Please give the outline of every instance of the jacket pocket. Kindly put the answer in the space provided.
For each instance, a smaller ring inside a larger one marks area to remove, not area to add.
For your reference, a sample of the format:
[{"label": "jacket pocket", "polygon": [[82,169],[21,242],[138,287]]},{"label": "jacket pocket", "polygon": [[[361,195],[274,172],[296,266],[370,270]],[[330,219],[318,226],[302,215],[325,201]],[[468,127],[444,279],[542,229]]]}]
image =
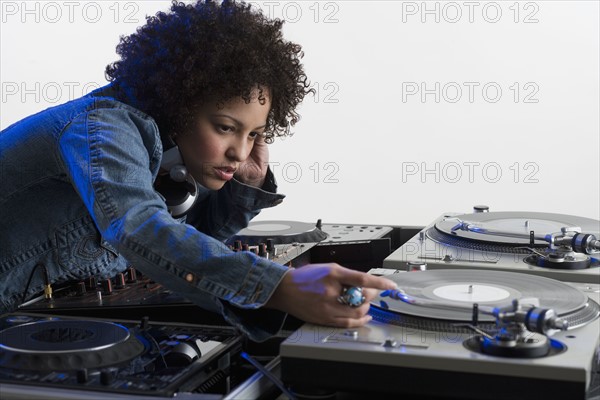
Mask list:
[{"label": "jacket pocket", "polygon": [[83,219],[71,222],[60,227],[55,231],[57,256],[57,261],[60,266],[68,278],[77,279],[84,278],[91,275],[99,274],[103,275],[114,268],[115,261],[119,256],[118,252],[107,242],[102,238],[90,217],[84,217]]}]

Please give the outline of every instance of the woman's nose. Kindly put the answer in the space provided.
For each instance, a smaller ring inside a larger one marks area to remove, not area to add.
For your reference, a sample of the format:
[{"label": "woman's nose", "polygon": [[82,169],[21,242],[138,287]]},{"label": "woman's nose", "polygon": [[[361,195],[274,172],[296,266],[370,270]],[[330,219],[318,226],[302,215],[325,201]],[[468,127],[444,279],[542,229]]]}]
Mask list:
[{"label": "woman's nose", "polygon": [[226,154],[227,157],[238,162],[242,162],[246,160],[248,156],[251,149],[251,143],[244,139],[246,138],[241,139],[235,138],[237,139],[230,141]]}]

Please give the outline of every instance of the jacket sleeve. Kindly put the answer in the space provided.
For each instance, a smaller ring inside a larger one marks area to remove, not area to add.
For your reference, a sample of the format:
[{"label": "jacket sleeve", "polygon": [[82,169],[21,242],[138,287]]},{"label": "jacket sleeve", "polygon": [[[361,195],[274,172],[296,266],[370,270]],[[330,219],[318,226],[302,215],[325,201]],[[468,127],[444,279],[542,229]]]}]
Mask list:
[{"label": "jacket sleeve", "polygon": [[186,216],[186,221],[200,230],[219,240],[224,241],[236,234],[242,229],[248,226],[249,221],[257,215],[261,209],[272,207],[280,204],[285,196],[281,194],[276,194],[277,188],[273,174],[269,167],[263,186],[259,188],[248,185],[234,179],[226,183],[220,191],[212,191],[204,198],[196,203]]},{"label": "jacket sleeve", "polygon": [[[170,216],[163,201],[153,188],[153,182],[162,152],[157,128],[153,120],[134,109],[119,107],[96,109],[80,115],[61,133],[58,143],[66,173],[89,211],[103,238],[116,248],[129,262],[150,278],[204,308],[221,311],[226,319],[255,340],[262,340],[278,331],[285,318],[285,313],[267,309],[257,310],[267,302],[288,269],[281,265],[247,252],[232,252],[223,243],[187,224],[180,224]],[[227,232],[227,218],[221,220],[224,225],[217,229],[217,234]],[[223,195],[235,197],[237,188],[233,187]],[[252,201],[248,197],[246,206],[235,212],[242,213]]]}]

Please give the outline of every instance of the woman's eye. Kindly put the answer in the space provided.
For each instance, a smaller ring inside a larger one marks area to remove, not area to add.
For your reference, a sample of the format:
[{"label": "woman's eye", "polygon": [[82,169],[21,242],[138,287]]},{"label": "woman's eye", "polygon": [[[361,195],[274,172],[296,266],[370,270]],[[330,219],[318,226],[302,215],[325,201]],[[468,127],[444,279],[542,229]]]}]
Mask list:
[{"label": "woman's eye", "polygon": [[233,127],[225,125],[216,125],[217,130],[224,133],[229,133],[233,131]]},{"label": "woman's eye", "polygon": [[259,136],[259,133],[257,132],[250,132],[249,135],[250,138],[254,139]]}]

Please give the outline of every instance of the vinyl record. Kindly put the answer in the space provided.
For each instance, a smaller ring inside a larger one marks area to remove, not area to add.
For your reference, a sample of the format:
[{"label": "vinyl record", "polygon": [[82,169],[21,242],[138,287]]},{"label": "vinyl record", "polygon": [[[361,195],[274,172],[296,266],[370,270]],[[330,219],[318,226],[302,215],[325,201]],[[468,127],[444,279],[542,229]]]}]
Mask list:
[{"label": "vinyl record", "polygon": [[[528,235],[532,230],[537,234],[548,234],[560,232],[562,227],[576,227],[581,228],[581,232],[589,233],[600,236],[600,221],[576,216],[557,214],[533,212],[484,212],[482,213],[467,214],[449,217],[435,223],[435,230],[438,234],[431,232],[432,239],[455,245],[460,243],[448,242],[440,238],[439,234],[445,235],[450,240],[458,238],[477,243],[493,243],[517,246],[530,246]],[[527,236],[524,238],[518,238],[460,230],[451,231],[456,226],[459,220],[469,222],[486,229],[506,232],[512,232]],[[548,243],[542,240],[535,240],[535,247],[547,247]],[[460,247],[471,247],[466,244]]]},{"label": "vinyl record", "polygon": [[[540,307],[554,309],[558,315],[570,314],[586,306],[588,298],[584,293],[573,287],[559,281],[534,275],[495,271],[461,270],[428,270],[422,271],[391,275],[387,277],[395,281],[402,290],[410,297],[433,305],[431,306],[412,305],[402,301],[380,296],[374,300],[374,305],[399,313],[428,318],[461,321],[470,321],[472,317],[470,309],[474,303],[494,307],[508,305],[515,299],[537,298]],[[438,308],[434,305],[455,306],[466,310],[450,310]],[[489,321],[494,317],[480,315],[480,320]]]},{"label": "vinyl record", "polygon": [[293,221],[259,221],[255,222],[251,222],[248,227],[242,230],[236,235],[227,241],[231,245],[235,240],[239,240],[252,246],[260,244],[268,239],[272,240],[274,244],[305,243],[309,243],[320,242],[329,236],[315,225],[316,224]]}]

